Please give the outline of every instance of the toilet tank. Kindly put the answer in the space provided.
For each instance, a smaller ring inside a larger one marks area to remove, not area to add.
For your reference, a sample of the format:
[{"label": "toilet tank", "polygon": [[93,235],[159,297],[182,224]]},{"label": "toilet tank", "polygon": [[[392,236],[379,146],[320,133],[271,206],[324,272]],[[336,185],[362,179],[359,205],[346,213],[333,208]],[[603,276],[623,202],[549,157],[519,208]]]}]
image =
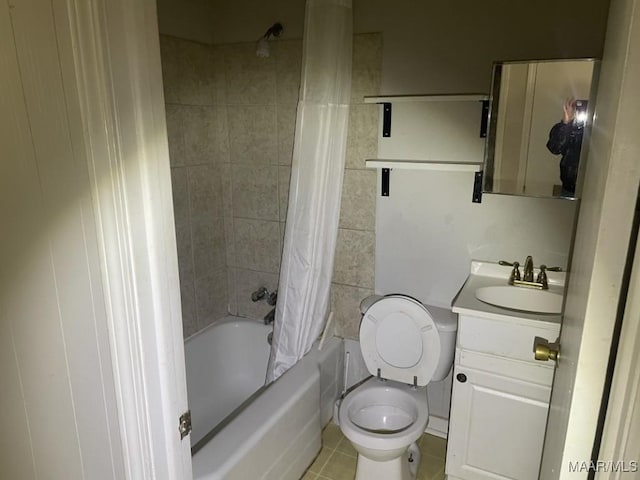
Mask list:
[{"label": "toilet tank", "polygon": [[449,309],[428,305],[424,305],[430,313],[439,332],[441,347],[441,353],[439,362],[431,381],[440,381],[445,379],[452,367],[454,358],[456,337],[458,323],[457,318],[457,314],[455,314]]}]

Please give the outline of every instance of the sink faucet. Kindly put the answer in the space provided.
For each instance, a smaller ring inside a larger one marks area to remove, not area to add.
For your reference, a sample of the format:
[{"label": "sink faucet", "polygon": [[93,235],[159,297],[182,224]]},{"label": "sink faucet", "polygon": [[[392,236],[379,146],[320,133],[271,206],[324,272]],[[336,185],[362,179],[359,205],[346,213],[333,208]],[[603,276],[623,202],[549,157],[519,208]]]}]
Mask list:
[{"label": "sink faucet", "polygon": [[534,280],[534,269],[532,256],[527,256],[527,257],[524,264],[523,277],[523,281],[528,282],[533,282]]},{"label": "sink faucet", "polygon": [[527,256],[524,265],[523,275],[521,280],[518,261],[512,263],[501,260],[498,263],[503,266],[509,266],[513,267],[508,282],[509,285],[520,286],[547,290],[549,286],[547,271],[559,272],[563,271],[561,267],[548,267],[545,265],[540,265],[538,274],[534,282],[534,268],[532,256]]}]

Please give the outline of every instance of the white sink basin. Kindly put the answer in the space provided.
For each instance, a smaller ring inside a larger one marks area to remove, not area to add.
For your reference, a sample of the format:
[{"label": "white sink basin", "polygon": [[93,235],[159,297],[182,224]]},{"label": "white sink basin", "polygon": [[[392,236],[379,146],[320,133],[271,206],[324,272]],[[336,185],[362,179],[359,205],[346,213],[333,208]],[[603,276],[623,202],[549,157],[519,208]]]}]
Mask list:
[{"label": "white sink basin", "polygon": [[561,314],[563,295],[549,291],[504,285],[502,286],[493,286],[483,287],[476,289],[475,294],[476,298],[481,301],[499,307],[534,313]]}]

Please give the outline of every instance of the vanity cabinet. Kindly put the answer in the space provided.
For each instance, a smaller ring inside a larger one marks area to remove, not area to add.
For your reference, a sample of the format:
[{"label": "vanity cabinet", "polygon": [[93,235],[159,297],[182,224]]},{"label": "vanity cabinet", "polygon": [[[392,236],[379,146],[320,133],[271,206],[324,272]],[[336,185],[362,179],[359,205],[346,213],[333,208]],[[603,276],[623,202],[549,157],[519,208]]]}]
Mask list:
[{"label": "vanity cabinet", "polygon": [[533,358],[533,347],[535,336],[554,340],[559,335],[559,324],[555,322],[509,319],[484,318],[480,316],[460,314],[455,360],[446,467],[448,480],[504,479],[537,480],[543,444],[554,367],[552,363],[537,362]]}]

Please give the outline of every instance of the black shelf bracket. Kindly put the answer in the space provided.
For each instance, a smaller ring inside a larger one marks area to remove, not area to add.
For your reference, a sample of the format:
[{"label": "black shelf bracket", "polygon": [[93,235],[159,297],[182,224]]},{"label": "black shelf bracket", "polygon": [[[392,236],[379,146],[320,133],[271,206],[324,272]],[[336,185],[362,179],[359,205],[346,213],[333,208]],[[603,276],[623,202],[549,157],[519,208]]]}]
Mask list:
[{"label": "black shelf bracket", "polygon": [[382,133],[383,137],[391,137],[391,127],[392,107],[392,103],[386,103],[382,103],[383,107],[383,131]]},{"label": "black shelf bracket", "polygon": [[474,182],[472,200],[473,203],[482,203],[482,193],[483,175],[483,171],[479,171],[474,173]]},{"label": "black shelf bracket", "polygon": [[482,108],[480,132],[480,138],[486,138],[487,136],[489,116],[489,100],[484,100],[480,103],[482,103]]},{"label": "black shelf bracket", "polygon": [[382,178],[381,185],[381,196],[386,197],[390,196],[389,195],[390,171],[390,169],[388,168],[382,168],[381,171]]}]

